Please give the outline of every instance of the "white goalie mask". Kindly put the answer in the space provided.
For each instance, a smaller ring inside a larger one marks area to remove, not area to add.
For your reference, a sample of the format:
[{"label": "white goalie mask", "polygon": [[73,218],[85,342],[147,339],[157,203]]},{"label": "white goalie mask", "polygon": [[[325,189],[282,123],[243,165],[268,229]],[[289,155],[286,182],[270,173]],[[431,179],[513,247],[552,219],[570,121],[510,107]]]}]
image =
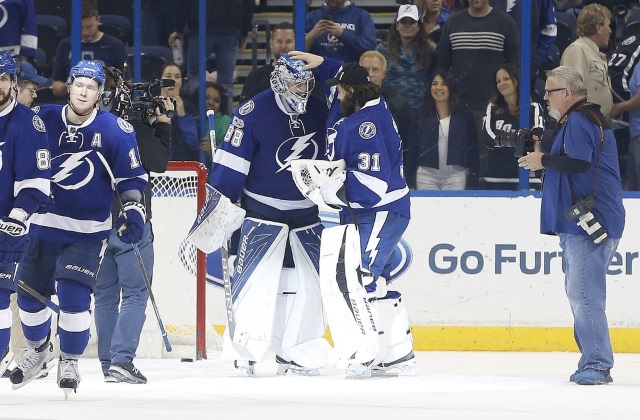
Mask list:
[{"label": "white goalie mask", "polygon": [[285,54],[278,59],[275,67],[270,76],[270,82],[272,90],[281,96],[284,101],[298,114],[305,113],[307,102],[315,83],[314,76],[310,70],[301,70],[305,63],[304,61],[291,59],[288,54]]}]

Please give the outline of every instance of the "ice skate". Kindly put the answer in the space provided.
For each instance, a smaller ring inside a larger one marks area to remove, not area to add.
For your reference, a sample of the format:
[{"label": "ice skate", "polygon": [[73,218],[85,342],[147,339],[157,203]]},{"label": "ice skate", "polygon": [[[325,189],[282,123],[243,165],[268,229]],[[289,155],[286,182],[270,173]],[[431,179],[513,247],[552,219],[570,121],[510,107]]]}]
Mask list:
[{"label": "ice skate", "polygon": [[116,378],[117,382],[124,382],[132,384],[147,384],[147,378],[130,362],[125,363],[112,363],[108,373],[111,377]]},{"label": "ice skate", "polygon": [[234,367],[243,373],[245,376],[250,377],[255,377],[255,361],[240,361],[236,360],[235,362],[234,360]]},{"label": "ice skate", "polygon": [[415,375],[415,357],[412,350],[409,354],[395,361],[388,363],[381,363],[371,368],[371,375],[375,377],[386,376],[411,376]]},{"label": "ice skate", "polygon": [[346,374],[346,379],[355,379],[370,378],[372,374],[371,369],[368,365],[360,363],[352,363],[347,367]]},{"label": "ice skate", "polygon": [[277,375],[284,375],[291,374],[301,376],[319,376],[319,369],[314,369],[306,368],[299,365],[294,362],[290,362],[285,360],[278,356],[276,356],[276,361],[278,365]]},{"label": "ice skate", "polygon": [[78,369],[78,361],[71,359],[64,359],[60,358],[58,365],[57,381],[59,386],[64,392],[66,401],[71,391],[75,392],[79,386],[81,378]]},{"label": "ice skate", "polygon": [[7,346],[7,347],[3,352],[0,358],[0,377],[3,377],[4,374],[11,362],[13,361],[14,355],[9,346]]},{"label": "ice skate", "polygon": [[47,341],[37,348],[33,348],[29,347],[23,358],[19,361],[17,366],[10,374],[10,380],[13,385],[12,388],[17,389],[27,384],[35,379],[43,376],[48,370],[52,368],[54,364],[50,362],[54,360],[53,347],[51,341]]}]

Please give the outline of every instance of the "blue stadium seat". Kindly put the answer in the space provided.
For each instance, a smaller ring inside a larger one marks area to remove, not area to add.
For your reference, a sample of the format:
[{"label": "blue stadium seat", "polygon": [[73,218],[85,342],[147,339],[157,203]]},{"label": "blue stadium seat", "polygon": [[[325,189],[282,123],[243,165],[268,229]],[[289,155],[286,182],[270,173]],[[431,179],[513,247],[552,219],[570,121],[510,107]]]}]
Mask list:
[{"label": "blue stadium seat", "polygon": [[123,16],[106,14],[100,14],[100,30],[121,40],[126,45],[130,45],[131,23],[129,19]]},{"label": "blue stadium seat", "polygon": [[36,15],[38,39],[38,46],[44,53],[44,57],[46,61],[40,61],[42,56],[38,57],[38,60],[42,68],[37,69],[41,71],[48,77],[48,75],[45,70],[53,69],[53,64],[52,62],[55,56],[58,43],[67,35],[67,21],[61,17],[54,15]]},{"label": "blue stadium seat", "polygon": [[556,12],[555,14],[557,22],[557,35],[555,44],[558,48],[560,56],[561,56],[567,46],[571,44],[576,38],[576,31],[577,21],[576,17],[573,13],[563,12]]},{"label": "blue stadium seat", "polygon": [[[142,81],[148,81],[160,78],[160,72],[161,68],[165,63],[174,61],[171,49],[166,46],[141,46],[141,77]],[[127,48],[128,60],[128,67],[133,70],[133,57],[134,51],[133,47]]]}]

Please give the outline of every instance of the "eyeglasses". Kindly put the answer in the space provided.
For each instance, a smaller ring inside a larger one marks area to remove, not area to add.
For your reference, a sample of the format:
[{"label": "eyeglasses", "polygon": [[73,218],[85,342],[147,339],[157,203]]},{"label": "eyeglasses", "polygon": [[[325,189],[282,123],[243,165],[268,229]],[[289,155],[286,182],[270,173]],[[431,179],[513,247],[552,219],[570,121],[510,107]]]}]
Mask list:
[{"label": "eyeglasses", "polygon": [[547,90],[545,90],[545,96],[550,96],[551,93],[567,89],[564,87],[560,87],[562,88],[558,88]]}]

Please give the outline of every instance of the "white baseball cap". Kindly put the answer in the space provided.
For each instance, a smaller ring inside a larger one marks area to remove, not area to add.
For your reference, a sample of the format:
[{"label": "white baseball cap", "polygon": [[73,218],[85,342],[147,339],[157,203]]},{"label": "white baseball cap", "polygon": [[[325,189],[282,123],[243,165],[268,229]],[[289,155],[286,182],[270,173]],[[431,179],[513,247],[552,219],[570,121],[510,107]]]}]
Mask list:
[{"label": "white baseball cap", "polygon": [[419,16],[419,12],[417,6],[409,4],[405,4],[407,5],[402,5],[399,7],[398,14],[396,21],[400,21],[402,19],[406,17],[408,17],[416,21],[420,20]]}]

